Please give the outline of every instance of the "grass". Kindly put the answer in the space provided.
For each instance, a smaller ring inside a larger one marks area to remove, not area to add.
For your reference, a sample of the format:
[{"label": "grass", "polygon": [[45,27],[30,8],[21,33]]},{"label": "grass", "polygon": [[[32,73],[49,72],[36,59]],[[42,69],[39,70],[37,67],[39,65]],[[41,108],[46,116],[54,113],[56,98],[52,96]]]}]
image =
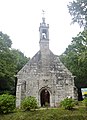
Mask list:
[{"label": "grass", "polygon": [[87,120],[87,112],[85,108],[83,107],[78,107],[80,108],[76,108],[71,111],[67,110],[65,110],[62,108],[57,108],[51,109],[53,108],[47,109],[41,109],[34,111],[28,111],[24,112],[22,111],[18,111],[14,113],[12,113],[5,115],[0,115],[0,120]]}]

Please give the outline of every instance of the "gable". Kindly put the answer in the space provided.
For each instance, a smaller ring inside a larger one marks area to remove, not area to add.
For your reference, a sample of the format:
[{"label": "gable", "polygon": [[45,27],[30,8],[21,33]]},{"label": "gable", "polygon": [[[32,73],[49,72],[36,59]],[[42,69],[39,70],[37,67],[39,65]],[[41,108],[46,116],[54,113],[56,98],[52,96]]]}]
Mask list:
[{"label": "gable", "polygon": [[26,65],[18,72],[17,77],[19,78],[25,76],[27,75],[25,74],[31,74],[31,72],[41,73],[42,71],[42,67],[47,67],[49,71],[46,72],[54,72],[56,76],[58,79],[62,79],[62,77],[63,75],[67,77],[68,76],[72,76],[72,74],[63,64],[60,60],[58,56],[53,54],[51,51],[50,51],[48,63],[50,65],[44,66],[42,66],[41,51],[40,50],[32,57],[33,58],[29,60],[27,64],[26,62]]}]

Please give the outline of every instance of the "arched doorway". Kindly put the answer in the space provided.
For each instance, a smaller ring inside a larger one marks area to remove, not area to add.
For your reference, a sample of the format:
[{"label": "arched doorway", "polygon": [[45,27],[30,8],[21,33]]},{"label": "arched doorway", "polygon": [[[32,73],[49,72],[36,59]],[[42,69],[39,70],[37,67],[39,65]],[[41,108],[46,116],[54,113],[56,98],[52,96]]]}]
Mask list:
[{"label": "arched doorway", "polygon": [[41,106],[44,106],[47,102],[50,106],[50,94],[48,90],[47,89],[43,89],[45,90],[42,90],[40,96]]}]

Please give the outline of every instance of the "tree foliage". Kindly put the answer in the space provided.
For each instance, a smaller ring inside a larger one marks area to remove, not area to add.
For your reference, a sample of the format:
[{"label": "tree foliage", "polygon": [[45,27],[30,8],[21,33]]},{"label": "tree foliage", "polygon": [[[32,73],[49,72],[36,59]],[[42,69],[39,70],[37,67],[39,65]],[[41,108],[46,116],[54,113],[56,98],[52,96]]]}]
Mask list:
[{"label": "tree foliage", "polygon": [[14,49],[11,48],[12,42],[9,37],[8,35],[4,34],[1,32],[0,33],[0,93],[3,93],[4,91],[8,91],[12,93],[16,92],[15,91],[15,79],[14,75],[21,69],[28,60],[28,58],[24,56],[24,55],[21,51]]},{"label": "tree foliage", "polygon": [[8,35],[6,34],[2,34],[4,33],[0,32],[0,52],[2,52],[10,48],[11,48],[12,42]]},{"label": "tree foliage", "polygon": [[25,63],[30,59],[25,56],[24,55],[21,51],[14,49],[12,49],[12,53],[13,53],[15,58],[17,58],[15,60],[17,68],[16,67],[17,71],[15,72],[18,72],[25,64]]},{"label": "tree foliage", "polygon": [[87,0],[73,0],[73,2],[69,2],[68,8],[69,10],[69,12],[72,17],[72,22],[75,23],[75,22],[79,23],[80,26],[84,26],[87,27]]},{"label": "tree foliage", "polygon": [[68,49],[67,47],[65,51],[60,57],[60,58],[67,68],[72,72],[75,77],[76,75],[75,79],[75,83],[78,88],[85,87],[87,87],[87,83],[86,85],[87,81],[87,30],[82,31],[84,32],[80,32],[77,36],[72,38],[73,39],[71,45],[68,46]]}]

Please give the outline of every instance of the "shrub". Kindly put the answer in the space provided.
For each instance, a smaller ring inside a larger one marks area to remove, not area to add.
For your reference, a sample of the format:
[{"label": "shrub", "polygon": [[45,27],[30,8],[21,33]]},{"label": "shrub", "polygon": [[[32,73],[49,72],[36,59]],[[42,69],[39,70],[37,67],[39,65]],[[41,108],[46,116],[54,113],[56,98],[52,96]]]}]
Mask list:
[{"label": "shrub", "polygon": [[79,106],[79,104],[78,100],[74,100],[75,105]]},{"label": "shrub", "polygon": [[0,113],[8,113],[13,111],[15,107],[15,97],[12,95],[7,94],[3,94],[1,95],[0,96]]},{"label": "shrub", "polygon": [[86,97],[83,101],[83,103],[87,109],[87,99]]},{"label": "shrub", "polygon": [[62,102],[61,100],[61,104],[60,102],[61,106],[68,110],[70,110],[74,107],[75,103],[75,101],[71,98],[68,98],[64,99]]},{"label": "shrub", "polygon": [[38,108],[37,101],[35,97],[29,96],[31,97],[27,97],[22,100],[21,105],[21,109],[26,110],[24,111],[34,109]]}]

